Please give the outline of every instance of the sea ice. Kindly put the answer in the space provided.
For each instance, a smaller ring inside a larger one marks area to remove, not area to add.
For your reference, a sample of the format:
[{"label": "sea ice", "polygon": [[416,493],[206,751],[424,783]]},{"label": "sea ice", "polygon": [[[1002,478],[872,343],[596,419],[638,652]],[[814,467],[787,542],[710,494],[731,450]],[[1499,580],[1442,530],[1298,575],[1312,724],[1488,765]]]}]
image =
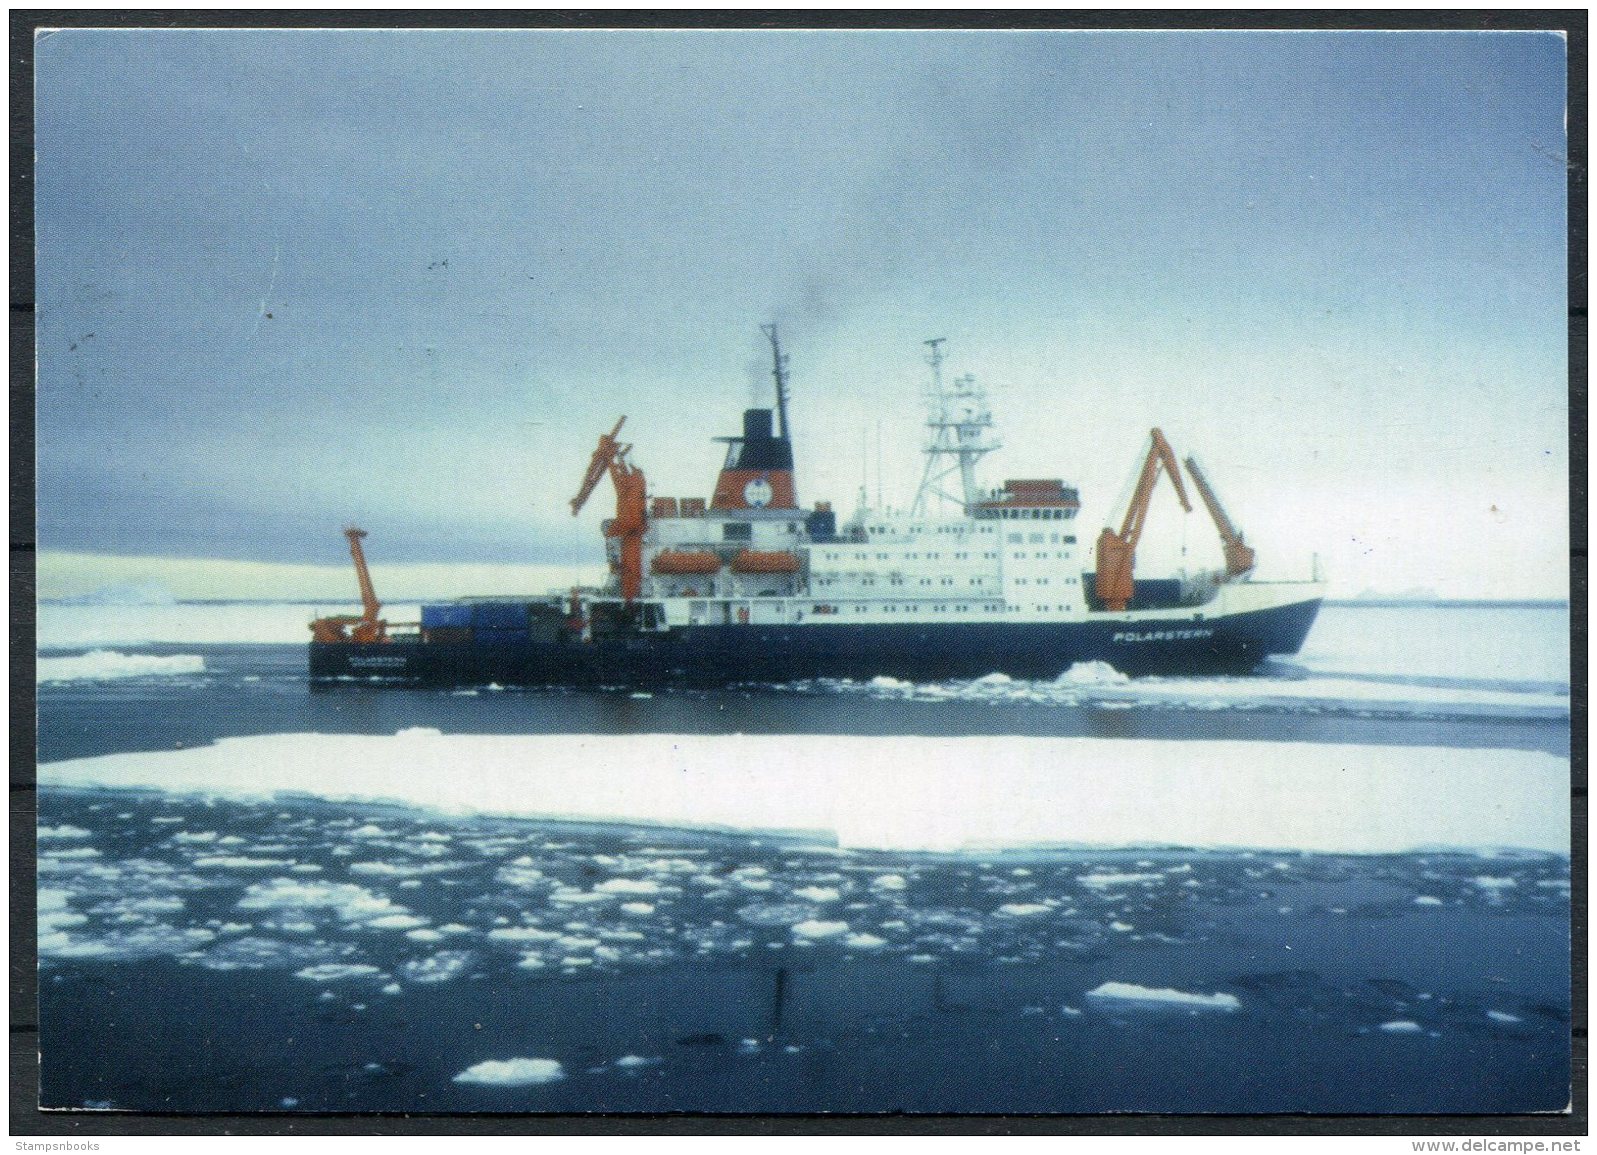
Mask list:
[{"label": "sea ice", "polygon": [[89,837],[90,831],[66,824],[57,826],[41,826],[36,829],[36,840],[41,841],[60,839],[76,839]]},{"label": "sea ice", "polygon": [[[40,765],[41,786],[140,788],[247,800],[292,790],[335,801],[382,800],[449,812],[759,830],[830,831],[841,846],[917,850],[1071,843],[1104,846],[1250,847],[1348,853],[1398,853],[1421,847],[1569,850],[1568,759],[1537,751],[1259,742],[1029,737],[979,738],[859,737],[827,735],[446,735],[421,742],[373,735],[287,735],[229,738],[195,749],[110,755]],[[567,888],[558,902],[583,902],[614,896]],[[597,758],[608,768],[601,776],[590,771]],[[735,882],[770,881],[748,873]]]},{"label": "sea ice", "polygon": [[1098,661],[1076,662],[1057,680],[1056,684],[1082,686],[1122,685],[1130,682],[1130,678],[1106,662]]},{"label": "sea ice", "polygon": [[68,657],[41,657],[37,659],[37,681],[42,684],[58,682],[90,680],[109,680],[134,677],[202,674],[205,669],[204,658],[198,655],[177,655],[165,656],[124,653],[106,650],[95,650],[86,654]]},{"label": "sea ice", "polygon": [[656,882],[645,879],[613,878],[595,886],[594,890],[610,894],[655,895],[660,892],[660,885]]},{"label": "sea ice", "polygon": [[502,1087],[518,1087],[545,1084],[564,1078],[563,1064],[555,1060],[539,1058],[513,1058],[506,1060],[487,1060],[476,1064],[453,1077],[455,1083]]},{"label": "sea ice", "polygon": [[1078,882],[1089,887],[1100,888],[1113,887],[1148,882],[1164,881],[1164,873],[1125,873],[1099,872],[1079,877]]},{"label": "sea ice", "polygon": [[811,902],[820,903],[834,902],[840,900],[840,892],[834,887],[806,886],[792,891],[795,897]]},{"label": "sea ice", "polygon": [[848,932],[849,926],[848,922],[810,919],[794,925],[789,929],[795,937],[803,939],[818,939],[834,937]]},{"label": "sea ice", "polygon": [[225,856],[208,856],[195,858],[192,863],[195,867],[231,869],[266,869],[293,865],[292,860],[223,855]]},{"label": "sea ice", "polygon": [[449,981],[459,976],[471,963],[474,957],[470,951],[442,951],[423,959],[406,961],[401,967],[402,978],[414,983],[439,983]]},{"label": "sea ice", "polygon": [[1418,1033],[1422,1029],[1416,1022],[1409,1020],[1396,1020],[1381,1024],[1379,1029],[1386,1032],[1395,1034],[1406,1033]]},{"label": "sea ice", "polygon": [[250,886],[237,904],[240,909],[280,909],[284,910],[331,909],[342,921],[355,923],[395,914],[409,914],[407,910],[386,898],[354,884],[307,882],[286,878],[279,878]]},{"label": "sea ice", "polygon": [[560,933],[533,927],[504,927],[488,931],[487,938],[492,941],[517,943],[530,942],[551,942],[561,938]]},{"label": "sea ice", "polygon": [[378,974],[381,970],[376,966],[367,964],[327,963],[304,968],[296,972],[295,977],[316,982],[327,982],[366,977]]},{"label": "sea ice", "polygon": [[1185,992],[1170,988],[1152,988],[1130,983],[1109,981],[1088,992],[1088,998],[1120,1002],[1172,1005],[1189,1008],[1234,1011],[1241,1006],[1235,995],[1223,993],[1205,995]]}]

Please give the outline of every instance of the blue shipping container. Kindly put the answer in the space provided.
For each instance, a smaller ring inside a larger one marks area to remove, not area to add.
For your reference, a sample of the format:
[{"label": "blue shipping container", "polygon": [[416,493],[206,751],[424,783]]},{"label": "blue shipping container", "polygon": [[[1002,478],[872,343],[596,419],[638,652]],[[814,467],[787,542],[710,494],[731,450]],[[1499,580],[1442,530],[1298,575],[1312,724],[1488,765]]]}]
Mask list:
[{"label": "blue shipping container", "polygon": [[483,602],[471,605],[472,615],[471,624],[477,628],[526,630],[528,623],[527,605],[522,602]]},{"label": "blue shipping container", "polygon": [[472,637],[473,643],[478,646],[529,646],[531,642],[530,630],[524,629],[515,630],[507,629],[491,629],[475,628]]},{"label": "blue shipping container", "polygon": [[423,605],[421,612],[421,625],[426,629],[442,628],[469,628],[472,623],[471,606],[462,604],[442,604],[438,605]]}]

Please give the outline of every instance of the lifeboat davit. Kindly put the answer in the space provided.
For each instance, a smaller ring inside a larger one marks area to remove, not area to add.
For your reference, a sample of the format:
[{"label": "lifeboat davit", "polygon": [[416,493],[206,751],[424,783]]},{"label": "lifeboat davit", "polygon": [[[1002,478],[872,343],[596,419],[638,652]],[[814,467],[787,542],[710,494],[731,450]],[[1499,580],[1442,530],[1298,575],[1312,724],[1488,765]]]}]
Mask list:
[{"label": "lifeboat davit", "polygon": [[652,573],[666,575],[709,575],[717,573],[721,567],[721,560],[713,551],[665,550],[654,555],[651,564]]},{"label": "lifeboat davit", "polygon": [[731,569],[739,573],[774,574],[796,573],[800,570],[799,556],[790,551],[758,551],[745,549],[739,551],[732,561]]}]

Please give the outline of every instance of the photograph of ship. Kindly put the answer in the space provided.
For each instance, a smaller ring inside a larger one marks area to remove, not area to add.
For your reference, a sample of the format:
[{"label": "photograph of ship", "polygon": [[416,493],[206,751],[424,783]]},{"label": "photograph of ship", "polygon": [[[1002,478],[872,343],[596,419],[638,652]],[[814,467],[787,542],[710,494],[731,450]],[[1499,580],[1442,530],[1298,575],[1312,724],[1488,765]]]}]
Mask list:
[{"label": "photograph of ship", "polygon": [[29,1128],[91,1134],[142,1117],[275,1117],[302,1129],[332,1116],[517,1116],[532,1131],[569,1115],[816,1116],[1033,1115],[1083,1132],[1131,1117],[1366,1117],[1423,1130],[1438,1116],[1498,1116],[1545,1132],[1579,1126],[1571,900],[1571,608],[1566,79],[1572,33],[1556,30],[156,29],[66,27],[36,33],[37,693],[36,967],[39,1109]]}]

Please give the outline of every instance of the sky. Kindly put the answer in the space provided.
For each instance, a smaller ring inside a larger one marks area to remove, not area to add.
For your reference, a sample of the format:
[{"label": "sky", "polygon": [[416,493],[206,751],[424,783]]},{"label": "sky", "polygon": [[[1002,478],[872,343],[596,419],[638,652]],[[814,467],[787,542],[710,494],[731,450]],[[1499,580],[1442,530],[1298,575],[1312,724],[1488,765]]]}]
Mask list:
[{"label": "sky", "polygon": [[[67,30],[37,41],[38,531],[42,596],[82,593],[112,581],[161,580],[181,596],[315,596],[350,580],[343,525],[367,528],[367,555],[396,580],[407,565],[448,596],[452,566],[524,576],[598,562],[605,490],[574,520],[568,506],[597,438],[621,417],[654,494],[709,496],[722,447],[746,406],[772,403],[762,323],[777,322],[790,362],[799,498],[853,510],[860,490],[907,509],[920,474],[926,339],[946,337],[946,374],[972,373],[987,387],[1004,448],[981,463],[984,481],[1056,475],[1082,488],[1084,541],[1108,521],[1154,425],[1203,462],[1270,577],[1306,577],[1317,556],[1337,595],[1429,589],[1448,597],[1564,597],[1568,590],[1565,41],[1552,33],[1443,33]],[[1166,491],[1156,500],[1138,571],[1220,564],[1217,537],[1201,511],[1184,517]]]}]

